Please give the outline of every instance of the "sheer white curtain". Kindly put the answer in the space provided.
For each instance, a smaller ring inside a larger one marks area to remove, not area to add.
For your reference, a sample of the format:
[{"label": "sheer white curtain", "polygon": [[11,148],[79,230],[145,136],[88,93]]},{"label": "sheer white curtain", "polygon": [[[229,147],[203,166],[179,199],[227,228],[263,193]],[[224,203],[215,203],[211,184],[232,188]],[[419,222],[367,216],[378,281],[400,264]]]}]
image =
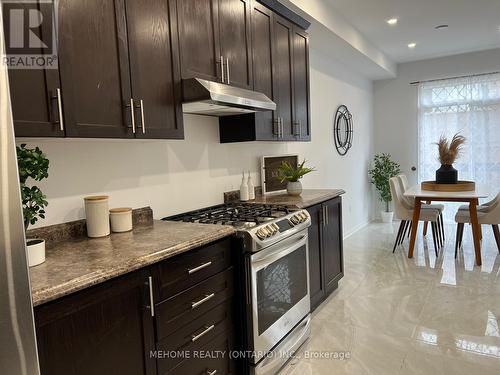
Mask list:
[{"label": "sheer white curtain", "polygon": [[[489,186],[492,197],[500,188],[500,73],[433,81],[419,84],[418,99],[419,117],[418,121],[419,131],[419,181],[435,179],[435,170],[439,168],[440,164],[437,157],[437,147],[434,143],[444,134],[450,139],[458,131],[467,138],[463,154],[454,165],[459,174],[459,179],[466,180],[472,180]],[[456,205],[450,205],[445,214],[445,219],[452,221],[454,217]]]}]

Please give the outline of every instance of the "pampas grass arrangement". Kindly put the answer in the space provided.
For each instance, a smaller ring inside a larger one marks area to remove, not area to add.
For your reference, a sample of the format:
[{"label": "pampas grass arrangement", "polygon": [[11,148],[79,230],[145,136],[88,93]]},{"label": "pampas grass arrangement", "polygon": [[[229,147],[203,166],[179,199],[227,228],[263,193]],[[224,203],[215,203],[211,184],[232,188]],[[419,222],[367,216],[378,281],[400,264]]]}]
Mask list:
[{"label": "pampas grass arrangement", "polygon": [[466,138],[458,133],[457,132],[449,143],[448,140],[443,134],[437,143],[438,148],[439,152],[439,160],[441,164],[447,166],[451,166],[460,155],[462,151]]}]

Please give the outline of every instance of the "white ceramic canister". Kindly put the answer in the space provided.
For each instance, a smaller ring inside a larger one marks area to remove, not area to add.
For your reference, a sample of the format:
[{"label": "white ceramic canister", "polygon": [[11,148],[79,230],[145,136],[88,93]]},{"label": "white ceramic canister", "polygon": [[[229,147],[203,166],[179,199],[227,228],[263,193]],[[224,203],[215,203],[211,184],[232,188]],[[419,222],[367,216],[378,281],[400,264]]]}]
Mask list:
[{"label": "white ceramic canister", "polygon": [[109,207],[108,204],[109,196],[89,196],[84,198],[85,204],[85,208],[87,232],[88,237],[94,238],[106,236],[110,234]]},{"label": "white ceramic canister", "polygon": [[131,231],[133,227],[132,220],[132,208],[114,208],[109,210],[110,219],[111,227],[112,232],[124,232]]}]

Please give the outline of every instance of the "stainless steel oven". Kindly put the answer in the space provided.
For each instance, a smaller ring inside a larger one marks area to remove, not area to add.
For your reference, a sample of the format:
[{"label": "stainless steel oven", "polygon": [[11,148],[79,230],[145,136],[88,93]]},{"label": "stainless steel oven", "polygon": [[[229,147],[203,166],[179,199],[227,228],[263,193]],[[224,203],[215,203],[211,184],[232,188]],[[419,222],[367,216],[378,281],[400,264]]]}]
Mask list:
[{"label": "stainless steel oven", "polygon": [[273,374],[287,361],[286,355],[294,351],[309,335],[310,330],[309,323],[310,304],[309,285],[308,242],[307,228],[258,252],[247,256],[247,293],[251,307],[251,323],[250,327],[253,347],[253,354],[251,361],[255,366],[252,372],[256,374]]}]

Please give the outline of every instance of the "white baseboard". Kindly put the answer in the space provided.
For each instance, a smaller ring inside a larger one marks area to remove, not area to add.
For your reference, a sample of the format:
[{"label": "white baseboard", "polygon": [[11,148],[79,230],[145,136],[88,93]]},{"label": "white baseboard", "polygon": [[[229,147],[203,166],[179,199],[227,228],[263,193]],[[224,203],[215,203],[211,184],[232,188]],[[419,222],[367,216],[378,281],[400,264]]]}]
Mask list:
[{"label": "white baseboard", "polygon": [[352,229],[349,233],[345,234],[344,234],[343,238],[344,240],[346,239],[357,232],[365,227],[373,221],[373,219],[368,219],[368,220],[362,223],[361,223]]}]

